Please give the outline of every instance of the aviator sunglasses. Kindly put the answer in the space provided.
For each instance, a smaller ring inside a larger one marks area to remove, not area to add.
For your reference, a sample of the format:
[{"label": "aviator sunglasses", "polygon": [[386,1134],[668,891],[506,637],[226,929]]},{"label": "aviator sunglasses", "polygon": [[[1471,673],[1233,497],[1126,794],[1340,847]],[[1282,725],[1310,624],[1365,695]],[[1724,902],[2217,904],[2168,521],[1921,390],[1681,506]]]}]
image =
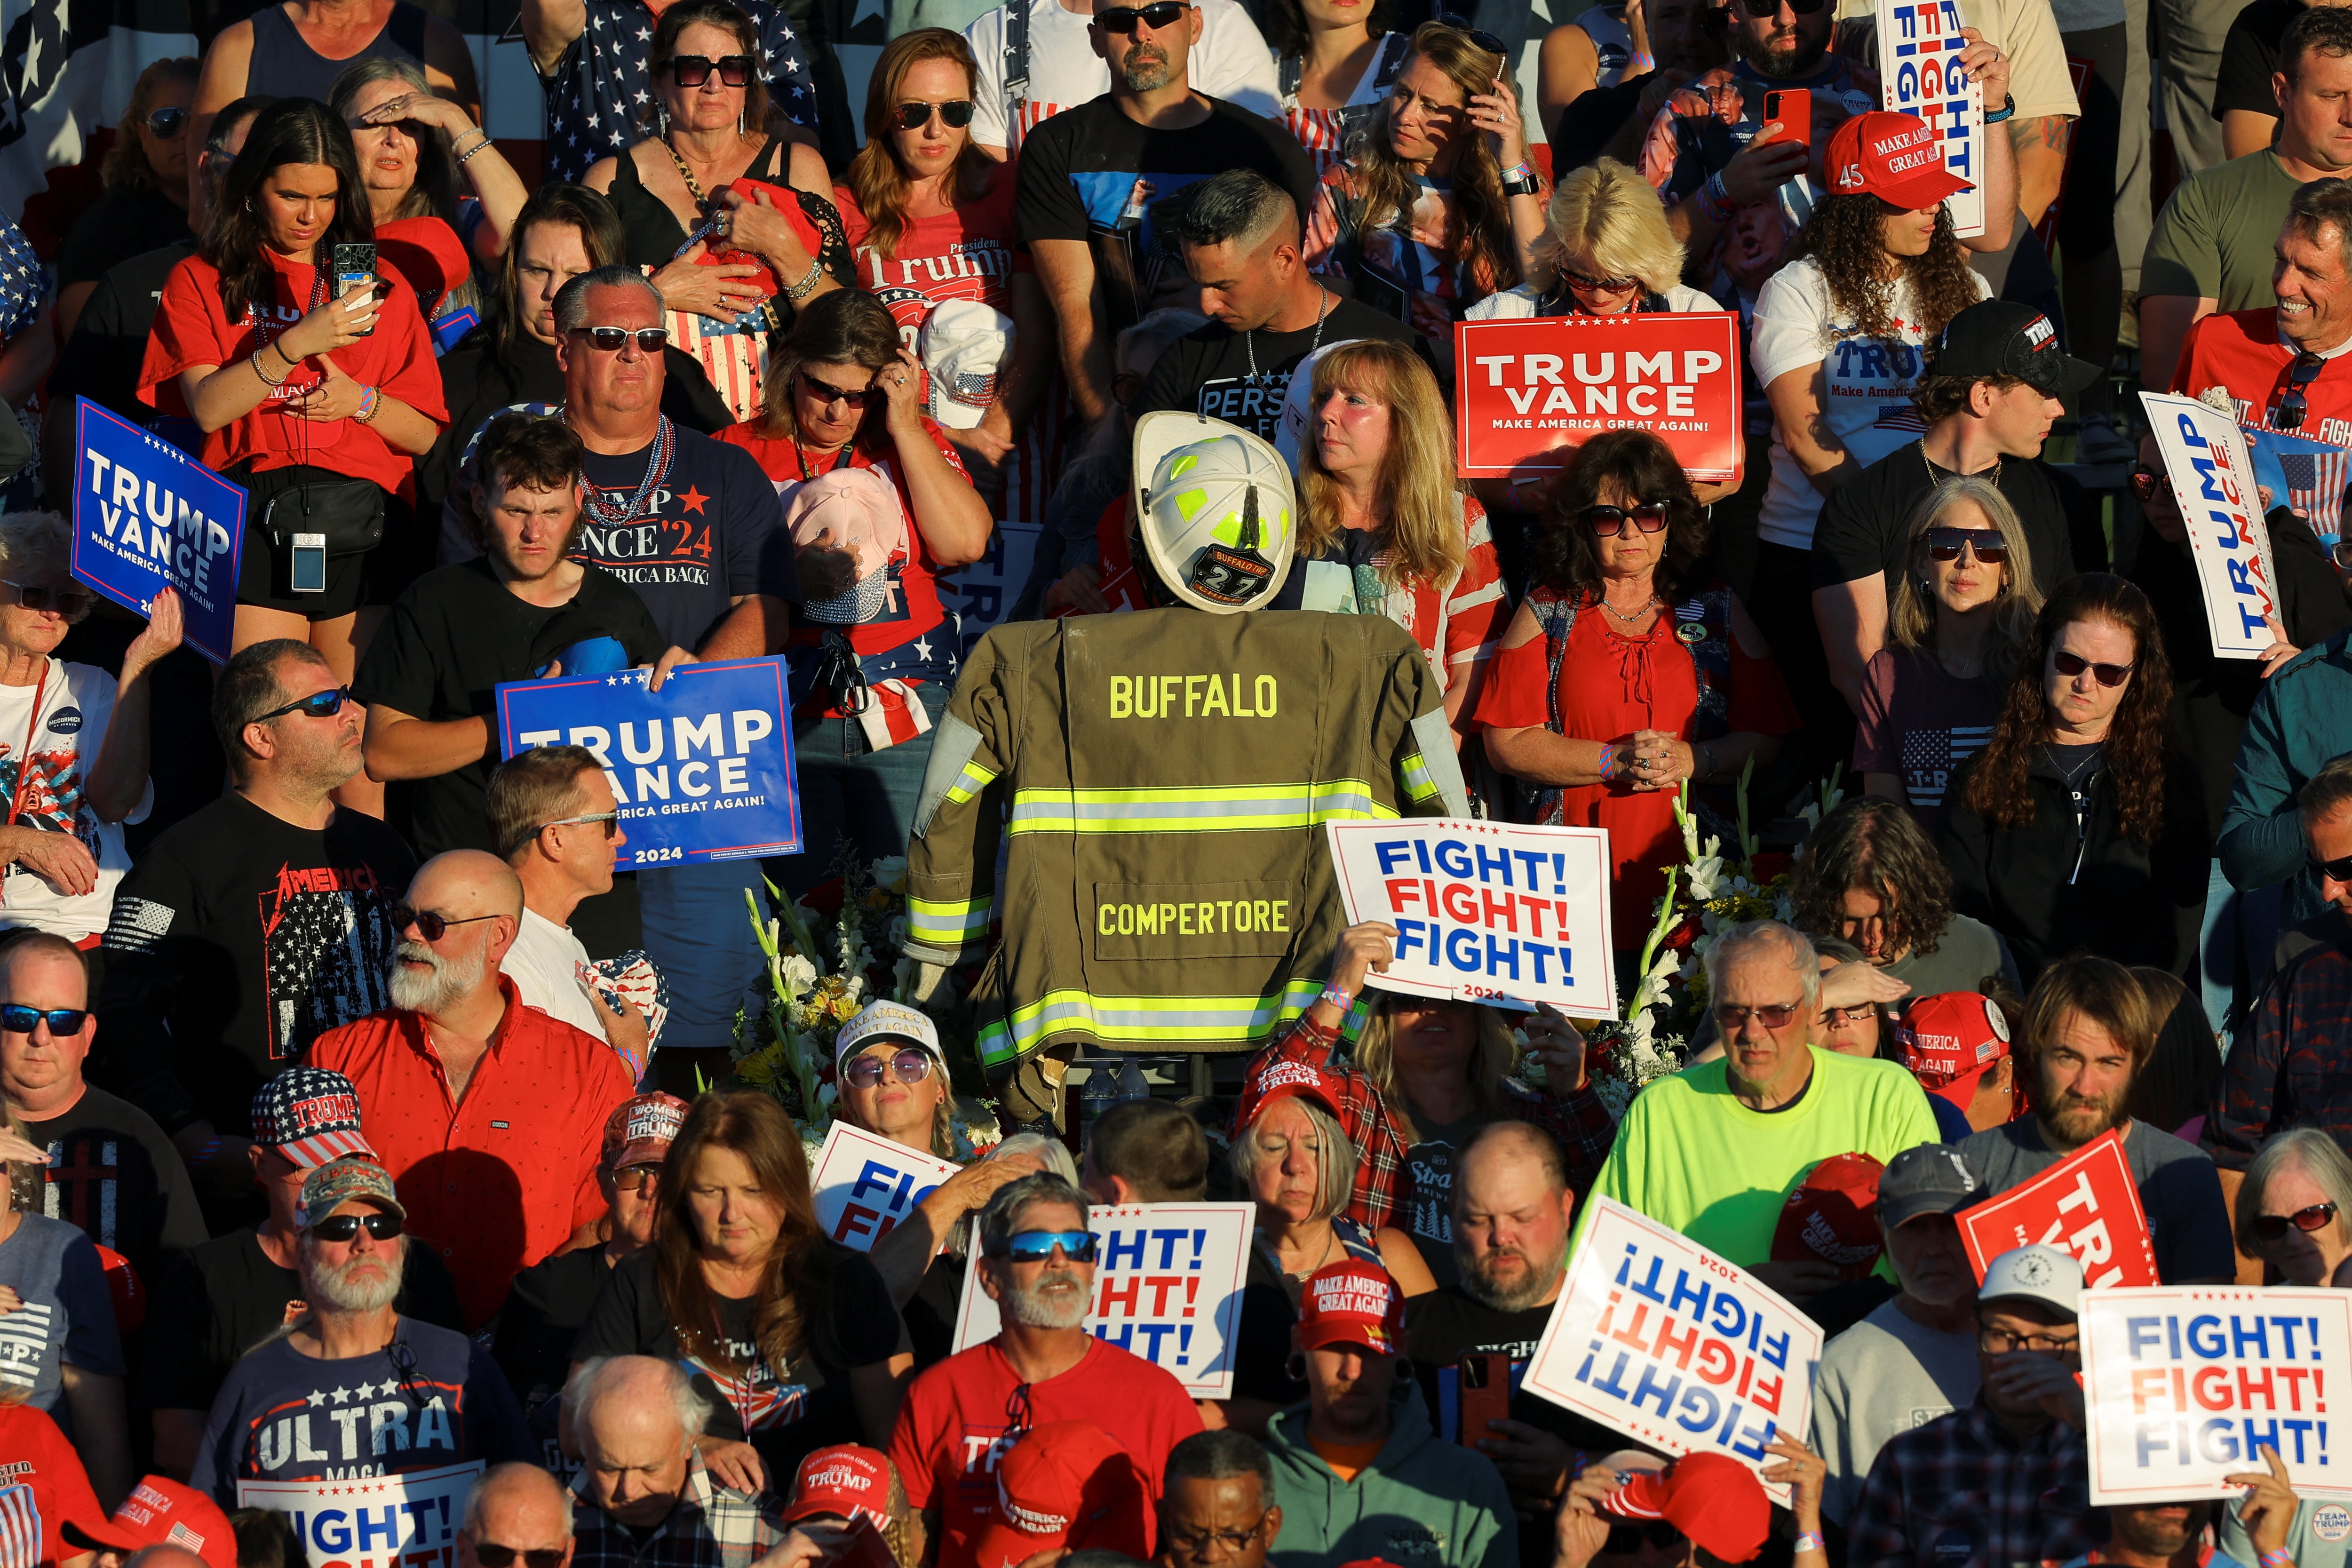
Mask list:
[{"label": "aviator sunglasses", "polygon": [[910,101],[898,106],[893,116],[898,128],[903,131],[915,131],[927,125],[934,110],[948,128],[962,129],[971,123],[976,109],[971,100],[954,100],[938,102]]}]

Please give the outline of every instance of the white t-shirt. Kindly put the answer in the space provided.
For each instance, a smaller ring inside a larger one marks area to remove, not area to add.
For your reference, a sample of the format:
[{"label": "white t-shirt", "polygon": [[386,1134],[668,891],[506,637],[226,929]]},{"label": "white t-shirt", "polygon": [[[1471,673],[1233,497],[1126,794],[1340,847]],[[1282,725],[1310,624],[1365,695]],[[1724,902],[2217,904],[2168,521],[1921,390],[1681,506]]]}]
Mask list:
[{"label": "white t-shirt", "polygon": [[[1759,385],[1767,389],[1782,374],[1819,363],[1825,381],[1825,425],[1862,467],[1919,437],[1926,426],[1908,397],[1922,374],[1924,339],[1908,279],[1897,279],[1891,310],[1895,331],[1891,338],[1860,338],[1853,322],[1837,321],[1818,260],[1809,257],[1785,267],[1767,281],[1758,299],[1751,331],[1750,358]],[[1759,515],[1759,534],[1766,541],[1798,550],[1809,550],[1823,499],[1776,435],[1771,452],[1771,480]],[[1979,300],[1990,293],[1983,279],[1971,270],[1969,275]]]},{"label": "white t-shirt", "polygon": [[[30,745],[35,763],[31,789],[23,788],[23,763],[37,688],[0,686],[0,819],[15,805],[14,826],[76,835],[99,865],[96,889],[78,898],[60,894],[22,865],[10,864],[0,877],[0,927],[36,929],[76,941],[106,930],[116,887],[131,865],[121,824],[102,823],[84,798],[85,773],[103,742],[116,695],[115,679],[101,668],[50,658],[40,690],[40,710]],[[142,821],[152,807],[153,787],[149,780],[128,822]]]},{"label": "white t-shirt", "polygon": [[[1522,285],[1483,297],[1465,310],[1464,318],[1477,321],[1535,318],[1540,292],[1534,285]],[[1669,312],[1722,312],[1722,305],[1705,292],[1678,283],[1670,285],[1664,296]]]},{"label": "white t-shirt", "polygon": [[[1028,88],[1017,127],[1007,130],[1012,109],[1005,93],[1004,26],[1006,7],[1001,5],[980,16],[964,33],[977,60],[979,79],[971,137],[976,142],[1017,153],[1020,138],[1047,118],[1111,91],[1108,65],[1094,52],[1088,35],[1091,16],[1073,13],[1056,0],[1012,0],[1030,5],[1030,51]],[[1202,16],[1202,34],[1191,51],[1187,76],[1193,89],[1268,118],[1280,117],[1279,82],[1268,48],[1248,13],[1234,0],[1196,0]]]},{"label": "white t-shirt", "polygon": [[590,961],[584,946],[572,931],[526,907],[515,941],[501,962],[501,972],[513,982],[522,1002],[602,1041],[608,1037],[594,1005],[578,984],[575,966]]}]

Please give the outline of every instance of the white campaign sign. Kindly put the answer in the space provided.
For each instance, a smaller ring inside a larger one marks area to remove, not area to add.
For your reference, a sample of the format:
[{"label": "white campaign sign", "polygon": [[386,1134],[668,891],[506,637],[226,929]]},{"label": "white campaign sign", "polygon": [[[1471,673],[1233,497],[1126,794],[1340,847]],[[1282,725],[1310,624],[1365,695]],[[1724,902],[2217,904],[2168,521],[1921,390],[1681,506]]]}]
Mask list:
[{"label": "white campaign sign", "polygon": [[2301,1496],[2352,1500],[2352,1447],[2334,1426],[2326,1373],[2336,1369],[2339,1411],[2346,1368],[2352,1367],[2352,1295],[2332,1289],[2146,1287],[2084,1293],[2080,1317],[2088,1430],[2091,1500],[2093,1507],[2238,1496],[2223,1476],[2267,1469],[2259,1449],[2273,1447],[2288,1468],[2294,1489]]},{"label": "white campaign sign", "polygon": [[456,1568],[455,1542],[468,1495],[484,1465],[476,1461],[391,1476],[306,1481],[241,1479],[236,1482],[237,1505],[275,1510],[287,1513],[310,1568]]},{"label": "white campaign sign", "polygon": [[1981,86],[1954,68],[1968,45],[1961,32],[1964,22],[1957,0],[1877,0],[1876,16],[1884,109],[1916,115],[1938,134],[1945,167],[1975,188],[1945,199],[1958,237],[1972,237],[1985,230],[1982,157],[1986,133]]},{"label": "white campaign sign", "polygon": [[810,1177],[818,1220],[828,1238],[866,1252],[960,1167],[835,1119],[831,1126]]},{"label": "white campaign sign", "polygon": [[1393,992],[1501,1003],[1549,1003],[1580,1018],[1617,1016],[1609,903],[1612,867],[1607,832],[1601,828],[1518,826],[1490,822],[1425,818],[1326,824],[1337,881],[1349,924],[1376,920],[1396,926],[1395,956],[1387,971],[1368,975],[1369,984]]},{"label": "white campaign sign", "polygon": [[2275,578],[2262,504],[2243,433],[2233,417],[2195,399],[2144,393],[2142,398],[2165,470],[2187,527],[2207,615],[2214,658],[2258,658],[2277,640],[2263,620],[2276,611]]},{"label": "white campaign sign", "polygon": [[[1691,1240],[1607,1196],[1596,1195],[1561,1293],[1521,1386],[1674,1456],[1702,1451],[1730,1455],[1759,1472],[1769,1462],[1766,1447],[1782,1428],[1802,1437],[1809,1431],[1812,1382],[1823,1341],[1821,1328],[1779,1295]],[[1790,1489],[1767,1482],[1766,1491],[1786,1507]]]},{"label": "white campaign sign", "polygon": [[[1225,1399],[1232,1394],[1234,1349],[1255,1205],[1248,1203],[1171,1203],[1089,1209],[1088,1227],[1097,1239],[1094,1304],[1086,1324],[1097,1337],[1118,1345],[1172,1373],[1193,1399]],[[1001,1327],[996,1304],[980,1286],[976,1248],[966,1267],[953,1348],[958,1352],[995,1337]]]}]

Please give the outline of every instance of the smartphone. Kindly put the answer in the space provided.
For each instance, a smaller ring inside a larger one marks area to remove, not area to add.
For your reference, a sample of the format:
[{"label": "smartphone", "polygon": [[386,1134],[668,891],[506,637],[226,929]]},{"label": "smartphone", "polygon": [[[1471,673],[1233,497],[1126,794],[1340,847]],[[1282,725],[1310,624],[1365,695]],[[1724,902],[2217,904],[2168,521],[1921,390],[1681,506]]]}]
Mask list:
[{"label": "smartphone", "polygon": [[[339,299],[357,286],[375,283],[377,277],[378,252],[373,243],[337,243],[332,248],[331,261],[334,277],[334,296]],[[372,324],[362,335],[373,335]]]},{"label": "smartphone", "polygon": [[1778,89],[1766,92],[1763,101],[1763,118],[1766,122],[1779,121],[1782,128],[1780,132],[1769,140],[1809,146],[1811,139],[1811,99],[1809,89]]},{"label": "smartphone", "polygon": [[1506,1352],[1465,1354],[1458,1364],[1460,1424],[1457,1441],[1464,1447],[1474,1447],[1477,1441],[1496,1436],[1488,1422],[1509,1418],[1511,1357]]},{"label": "smartphone", "polygon": [[296,532],[290,536],[289,574],[291,593],[322,593],[326,590],[327,561],[324,533]]}]

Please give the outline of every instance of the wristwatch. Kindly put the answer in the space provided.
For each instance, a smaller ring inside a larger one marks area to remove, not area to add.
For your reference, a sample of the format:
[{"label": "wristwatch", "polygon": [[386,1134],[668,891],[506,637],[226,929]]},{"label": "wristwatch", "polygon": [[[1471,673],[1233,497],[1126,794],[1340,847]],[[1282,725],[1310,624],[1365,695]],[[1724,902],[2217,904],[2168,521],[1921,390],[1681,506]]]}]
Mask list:
[{"label": "wristwatch", "polygon": [[1538,194],[1541,189],[1541,180],[1534,166],[1523,159],[1517,166],[1506,172],[1501,188],[1507,198],[1526,195]]}]

